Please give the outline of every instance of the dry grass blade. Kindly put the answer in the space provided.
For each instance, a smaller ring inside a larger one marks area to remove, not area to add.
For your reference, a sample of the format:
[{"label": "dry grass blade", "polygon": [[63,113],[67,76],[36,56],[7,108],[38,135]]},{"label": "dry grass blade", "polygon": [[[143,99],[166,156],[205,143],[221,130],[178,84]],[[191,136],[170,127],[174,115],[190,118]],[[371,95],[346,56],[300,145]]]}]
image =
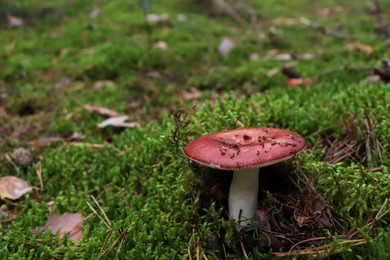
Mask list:
[{"label": "dry grass blade", "polygon": [[250,25],[234,8],[223,0],[214,0],[214,2],[224,10],[243,27],[246,28],[250,27]]},{"label": "dry grass blade", "polygon": [[103,256],[112,251],[116,244],[121,240],[120,245],[116,254],[117,256],[119,253],[121,248],[122,242],[122,240],[125,235],[128,229],[124,229],[121,233],[119,237],[111,244],[109,248],[104,251],[103,251],[107,244],[109,239],[112,235],[112,231],[111,224],[107,216],[102,208],[99,203],[93,195],[90,196],[99,209],[103,217],[99,215],[97,211],[91,206],[89,202],[87,202],[87,204],[96,216],[106,225],[108,232],[108,233],[102,246],[99,253],[98,258],[99,259]]},{"label": "dry grass blade", "polygon": [[103,209],[102,209],[100,205],[96,199],[92,194],[91,197],[96,205],[97,205],[99,209],[102,213],[106,220],[108,225],[111,227],[110,221],[109,220]]},{"label": "dry grass blade", "polygon": [[197,240],[196,255],[196,260],[199,260],[200,258],[200,247],[201,249],[200,242],[200,238],[198,235]]},{"label": "dry grass blade", "polygon": [[111,244],[109,248],[102,253],[100,254],[99,255],[97,259],[99,259],[108,253],[112,251],[116,244],[120,241],[122,241],[127,232],[127,229],[124,229],[120,234],[118,238]]},{"label": "dry grass blade", "polygon": [[369,232],[375,224],[387,214],[390,212],[390,209],[385,210],[386,204],[387,206],[388,199],[386,198],[380,209],[377,214],[376,214],[374,219],[364,226],[358,230],[355,231],[349,235],[347,236],[352,239],[354,236],[360,232],[360,230],[367,229],[368,229]]},{"label": "dry grass blade", "polygon": [[372,162],[373,158],[373,152],[377,153],[378,158],[382,164],[383,160],[382,157],[383,147],[379,141],[375,134],[375,124],[371,118],[369,108],[366,107],[364,111],[365,120],[364,121],[366,129],[365,134],[365,145],[367,157],[367,163],[369,166]]},{"label": "dry grass blade", "polygon": [[330,254],[335,253],[337,252],[337,248],[334,247],[336,246],[353,247],[367,243],[368,242],[364,239],[356,239],[352,240],[345,240],[335,243],[325,245],[316,247],[310,247],[299,250],[292,250],[285,252],[274,252],[273,254],[280,257],[299,255],[316,255],[320,257],[324,257]]},{"label": "dry grass blade", "polygon": [[188,259],[191,260],[192,260],[192,255],[190,247],[190,243],[187,248]]},{"label": "dry grass blade", "polygon": [[42,191],[44,190],[44,186],[42,176],[42,168],[41,161],[38,161],[36,165],[36,172],[39,182],[40,186],[40,190]]},{"label": "dry grass blade", "polygon": [[303,244],[307,242],[317,241],[324,240],[327,238],[325,237],[315,237],[313,238],[307,239],[300,241],[299,242],[294,244],[290,249],[289,252],[293,251],[295,247],[300,246],[298,245]]},{"label": "dry grass blade", "polygon": [[240,242],[241,248],[243,254],[246,260],[247,258],[248,260],[248,255],[245,248],[244,244],[241,240]]},{"label": "dry grass blade", "polygon": [[104,223],[109,230],[111,229],[110,224],[105,221],[97,212],[90,204],[88,201],[86,202],[88,206],[97,217]]},{"label": "dry grass blade", "polygon": [[114,258],[114,259],[118,259],[118,256],[122,247],[122,245],[124,241],[124,239],[121,239],[119,245],[117,252]]},{"label": "dry grass blade", "polygon": [[103,251],[108,242],[108,241],[112,234],[112,229],[109,229],[109,232],[105,239],[105,240],[100,250],[99,255],[99,256],[103,254]]},{"label": "dry grass blade", "polygon": [[332,164],[339,162],[344,159],[348,157],[356,157],[357,160],[362,160],[358,152],[360,148],[360,145],[357,140],[358,130],[356,121],[357,119],[356,115],[350,115],[344,117],[342,122],[340,124],[340,128],[344,130],[346,134],[343,139],[339,138],[332,140],[328,137],[321,141],[325,147],[325,152],[323,158],[324,161]]},{"label": "dry grass blade", "polygon": [[18,168],[16,164],[15,164],[11,158],[8,153],[5,153],[4,155],[7,161],[12,164],[12,165],[16,170]]}]

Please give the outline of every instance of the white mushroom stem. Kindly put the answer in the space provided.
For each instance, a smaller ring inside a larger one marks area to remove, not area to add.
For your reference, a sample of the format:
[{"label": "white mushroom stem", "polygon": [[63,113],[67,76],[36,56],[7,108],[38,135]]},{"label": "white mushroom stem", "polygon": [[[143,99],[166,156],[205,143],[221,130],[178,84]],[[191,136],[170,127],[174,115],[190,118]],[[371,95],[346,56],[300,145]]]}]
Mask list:
[{"label": "white mushroom stem", "polygon": [[258,178],[258,173],[259,169],[257,167],[256,169],[238,170],[233,172],[233,178],[230,186],[229,197],[229,216],[239,222],[240,226],[246,226],[253,217],[255,212],[256,212],[258,199],[258,191],[259,187]]}]

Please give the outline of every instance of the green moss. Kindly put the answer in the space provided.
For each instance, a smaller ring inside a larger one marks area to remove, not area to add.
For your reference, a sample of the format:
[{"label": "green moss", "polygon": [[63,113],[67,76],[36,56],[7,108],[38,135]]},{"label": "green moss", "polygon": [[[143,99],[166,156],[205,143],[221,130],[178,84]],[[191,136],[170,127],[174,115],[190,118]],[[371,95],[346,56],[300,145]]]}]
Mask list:
[{"label": "green moss", "polygon": [[[390,112],[388,84],[365,85],[360,83],[369,73],[368,69],[348,70],[343,66],[364,67],[381,66],[380,61],[388,51],[388,43],[380,40],[374,29],[374,19],[366,14],[359,3],[342,5],[341,14],[335,6],[340,2],[332,0],[321,1],[314,6],[309,0],[292,1],[245,1],[260,13],[258,27],[244,27],[231,15],[215,15],[196,1],[153,1],[149,13],[168,13],[170,21],[147,25],[138,1],[119,1],[86,3],[59,1],[48,3],[33,1],[3,4],[10,14],[24,18],[26,26],[9,30],[1,16],[0,53],[0,95],[4,89],[8,97],[0,99],[0,111],[5,111],[9,117],[0,118],[0,151],[10,154],[15,146],[30,146],[36,162],[41,161],[44,187],[40,198],[31,193],[15,203],[8,201],[3,202],[16,218],[0,227],[0,258],[9,259],[97,258],[108,234],[107,228],[88,206],[87,202],[97,209],[91,197],[95,196],[111,223],[112,233],[105,246],[105,250],[126,230],[121,246],[116,245],[106,258],[134,259],[187,259],[189,255],[216,259],[218,254],[209,244],[210,235],[216,235],[224,245],[229,259],[243,258],[239,235],[233,221],[226,219],[226,207],[200,195],[203,191],[199,176],[208,171],[203,168],[192,169],[180,150],[191,139],[210,132],[240,127],[273,127],[288,128],[307,137],[309,152],[299,156],[292,167],[308,176],[328,203],[328,207],[337,222],[337,228],[324,232],[340,258],[364,257],[380,259],[389,258],[389,215],[383,215],[370,230],[363,228],[382,208],[382,214],[388,210],[389,186]],[[83,236],[79,244],[73,245],[68,238],[60,242],[57,235],[47,233],[35,234],[35,227],[44,225],[49,213],[48,202],[53,202],[53,213],[80,212],[85,217]],[[298,19],[302,15],[333,29],[345,24],[343,33],[356,35],[360,42],[373,46],[372,54],[345,50],[347,42],[324,35],[300,24],[282,23],[284,17]],[[104,120],[104,116],[88,112],[82,107],[86,104],[94,104],[110,108],[129,116],[129,121],[140,121],[141,127],[133,129],[96,129],[96,124]],[[57,143],[40,148],[14,134],[28,127],[34,122],[32,139],[53,135],[67,136],[74,132],[85,134],[85,146]],[[329,143],[343,140],[349,133],[351,127],[357,132],[354,141],[358,155],[345,157],[335,165],[322,161]],[[313,86],[285,89],[286,77],[280,74],[270,77],[266,73],[287,64],[293,65],[303,76],[317,78]],[[189,125],[181,131],[178,147],[172,141],[175,124],[170,112],[180,106],[191,108],[195,103],[197,107]],[[25,169],[15,167],[5,159],[0,164],[0,176],[13,175],[28,180],[31,185],[39,186],[35,166]],[[366,245],[350,249],[337,244],[345,231],[358,231],[359,236],[369,240]],[[314,59],[286,61],[263,57],[273,48],[279,53],[314,54]],[[372,141],[368,144],[365,112],[367,108],[375,127],[375,136],[383,148],[380,155]],[[218,46],[224,36],[234,39],[237,46],[224,58],[218,52]],[[254,247],[247,253],[251,259],[272,258],[272,252],[260,247]],[[201,98],[187,101],[180,93],[196,86],[201,92]],[[156,41],[166,41],[168,50],[159,50],[152,47]],[[98,89],[93,87],[97,80],[107,80],[113,83]],[[89,13],[96,4],[100,9],[101,15],[91,19]],[[259,60],[251,61],[248,56],[254,52],[259,54]],[[237,9],[242,18],[250,17],[244,9]],[[321,16],[322,8],[328,8],[329,16]],[[176,20],[178,14],[186,15],[184,21]],[[371,149],[372,159],[367,160],[367,149]],[[279,32],[272,38],[270,30]],[[103,145],[99,149],[90,144]]]}]

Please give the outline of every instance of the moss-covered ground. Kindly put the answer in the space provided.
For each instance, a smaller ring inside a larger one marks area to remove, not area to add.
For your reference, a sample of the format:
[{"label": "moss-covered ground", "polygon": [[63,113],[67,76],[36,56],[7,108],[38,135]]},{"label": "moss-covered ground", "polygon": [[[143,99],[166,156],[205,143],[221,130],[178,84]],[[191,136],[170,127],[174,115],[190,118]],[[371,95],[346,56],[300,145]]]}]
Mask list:
[{"label": "moss-covered ground", "polygon": [[[281,251],[295,250],[296,254],[308,253],[307,246],[323,250],[322,255],[336,254],[340,258],[388,259],[390,255],[389,203],[390,189],[389,155],[390,145],[390,87],[384,80],[371,84],[363,83],[374,67],[382,68],[382,60],[388,58],[390,41],[385,31],[378,30],[378,14],[385,23],[390,19],[390,1],[380,0],[381,9],[375,13],[375,1],[298,0],[294,1],[198,1],[192,0],[150,1],[43,1],[0,1],[0,176],[17,176],[38,187],[37,164],[42,166],[43,190],[33,192],[16,201],[1,200],[0,259],[96,259],[103,248],[106,259],[241,259],[246,257],[253,259],[276,257],[268,247],[256,242],[258,232],[238,233],[234,222],[226,217],[226,189],[221,189],[222,201],[214,201],[201,177],[208,174],[225,175],[190,164],[180,151],[187,142],[206,133],[241,127],[273,127],[286,128],[301,134],[308,142],[308,149],[287,166],[289,176],[305,176],[326,202],[326,213],[333,224],[313,231],[309,228],[283,229],[287,232],[278,236],[307,238],[306,242],[295,241]],[[51,211],[59,215],[66,212],[80,212],[84,218],[83,237],[75,244],[66,238],[62,240],[47,231],[39,235],[34,229],[44,225]],[[110,127],[99,129],[95,126],[107,117],[84,109],[87,103],[112,109],[129,117],[128,121],[140,123],[139,127],[124,129]],[[281,67],[288,65],[316,82],[312,85],[286,89],[287,77],[280,72]],[[9,155],[19,146],[31,150],[34,161],[30,167],[19,167]],[[280,210],[271,188],[261,192],[271,220],[273,210]],[[234,40],[235,46],[226,56],[219,54],[218,47],[224,37]],[[170,18],[156,23],[147,23],[146,14],[167,14]],[[105,213],[110,223],[112,232],[90,208],[88,202],[100,214]],[[23,26],[9,26],[10,16],[23,19]],[[68,138],[75,132],[85,137],[77,143]],[[312,22],[311,26],[305,25],[302,16]],[[61,142],[49,142],[49,137],[56,137]],[[324,27],[314,29],[314,22]],[[94,202],[91,196],[95,197],[102,210]],[[286,219],[286,223],[293,223],[294,219]],[[167,48],[160,49],[163,41]]]}]

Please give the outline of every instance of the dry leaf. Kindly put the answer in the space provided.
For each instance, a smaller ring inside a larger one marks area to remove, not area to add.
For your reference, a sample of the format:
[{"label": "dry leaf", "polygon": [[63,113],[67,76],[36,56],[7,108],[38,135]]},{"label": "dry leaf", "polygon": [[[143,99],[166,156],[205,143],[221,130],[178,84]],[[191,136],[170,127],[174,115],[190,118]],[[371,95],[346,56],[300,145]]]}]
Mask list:
[{"label": "dry leaf", "polygon": [[161,76],[159,71],[151,70],[147,71],[146,70],[145,75],[146,77],[151,78],[153,79],[158,78]]},{"label": "dry leaf", "polygon": [[164,22],[168,20],[169,20],[169,15],[165,13],[161,14],[157,14],[149,13],[151,14],[147,14],[146,18],[147,22],[152,23],[157,23]]},{"label": "dry leaf", "polygon": [[95,6],[91,11],[89,14],[90,19],[91,18],[95,18],[99,17],[101,12],[100,13],[100,8]]},{"label": "dry leaf", "polygon": [[36,232],[40,232],[48,230],[55,234],[58,232],[61,240],[66,233],[70,239],[75,243],[81,238],[83,231],[83,219],[81,213],[64,213],[63,215],[59,216],[52,214],[48,219],[46,223],[43,227],[38,227]]},{"label": "dry leaf", "polygon": [[362,80],[363,83],[368,85],[378,83],[382,82],[381,81],[381,77],[378,75],[372,75],[368,76]]},{"label": "dry leaf", "polygon": [[315,58],[315,55],[310,53],[306,53],[299,55],[299,58],[305,60],[310,60]]},{"label": "dry leaf", "polygon": [[177,21],[182,22],[187,20],[187,17],[183,14],[178,14],[176,17]]},{"label": "dry leaf", "polygon": [[267,51],[264,56],[265,59],[269,59],[275,56],[278,52],[278,50],[276,49],[272,49],[268,51]]},{"label": "dry leaf", "polygon": [[289,53],[281,53],[283,54],[279,54],[275,56],[275,59],[279,61],[289,61],[294,59],[295,58],[293,54]]},{"label": "dry leaf", "polygon": [[97,80],[99,81],[95,81],[93,85],[93,89],[97,90],[101,89],[106,86],[107,87],[115,87],[115,83],[113,81],[107,80]]},{"label": "dry leaf", "polygon": [[227,56],[230,52],[235,46],[235,42],[232,39],[228,38],[225,37],[221,42],[218,48],[219,53],[224,56]]},{"label": "dry leaf", "polygon": [[159,41],[153,44],[153,48],[157,49],[164,50],[168,49],[168,46],[166,42],[162,41]]},{"label": "dry leaf", "polygon": [[138,122],[124,122],[129,118],[127,117],[129,116],[125,115],[123,116],[112,117],[106,120],[105,120],[97,125],[98,128],[103,128],[109,126],[119,127],[128,128],[132,128],[140,126]]},{"label": "dry leaf", "polygon": [[1,178],[0,179],[0,197],[2,200],[6,198],[12,200],[16,200],[20,198],[24,195],[32,190],[33,188],[24,180],[14,176],[5,176]]},{"label": "dry leaf", "polygon": [[84,105],[84,108],[90,112],[96,112],[102,115],[108,116],[110,117],[114,117],[119,116],[119,113],[113,110],[107,108],[94,105],[92,105],[86,104],[88,105]]},{"label": "dry leaf", "polygon": [[287,88],[295,88],[299,86],[305,86],[313,84],[315,82],[310,78],[290,78],[287,82]]},{"label": "dry leaf", "polygon": [[249,59],[252,61],[256,61],[259,60],[259,54],[255,52],[253,52],[249,55]]},{"label": "dry leaf", "polygon": [[18,28],[23,26],[24,24],[24,22],[22,18],[13,16],[9,16],[7,17],[8,23],[8,27],[11,28]]},{"label": "dry leaf", "polygon": [[358,42],[354,42],[346,45],[346,49],[349,51],[353,51],[358,50],[363,52],[367,54],[371,54],[373,51],[373,47],[369,45],[363,44]]},{"label": "dry leaf", "polygon": [[202,94],[199,90],[195,88],[191,88],[190,91],[183,91],[182,93],[182,97],[186,100],[191,100],[198,99],[200,98]]},{"label": "dry leaf", "polygon": [[269,70],[268,70],[266,74],[267,74],[268,77],[272,77],[279,73],[280,72],[280,68],[274,68]]},{"label": "dry leaf", "polygon": [[85,139],[85,136],[79,133],[75,132],[73,132],[71,136],[66,139],[69,141],[81,141]]}]

